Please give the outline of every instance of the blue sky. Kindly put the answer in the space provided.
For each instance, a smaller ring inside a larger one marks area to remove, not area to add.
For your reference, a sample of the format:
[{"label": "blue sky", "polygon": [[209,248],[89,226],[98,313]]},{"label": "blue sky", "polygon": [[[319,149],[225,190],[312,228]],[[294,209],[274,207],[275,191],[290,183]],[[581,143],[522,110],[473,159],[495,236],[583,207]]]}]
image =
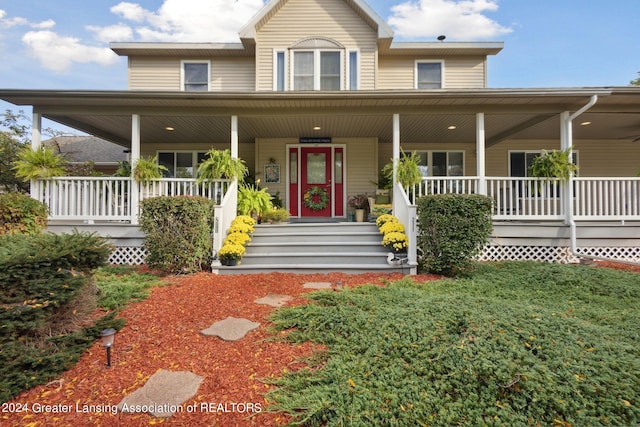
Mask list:
[{"label": "blue sky", "polygon": [[[368,4],[395,29],[397,41],[434,41],[439,34],[445,34],[448,41],[502,41],[506,45],[500,54],[489,59],[489,88],[627,86],[640,70],[640,55],[637,48],[640,37],[640,11],[637,0],[414,0],[369,0]],[[126,90],[126,61],[108,50],[108,41],[201,41],[234,40],[239,29],[262,5],[262,0],[61,0],[0,0],[0,88]],[[0,102],[0,111],[16,107]]]}]

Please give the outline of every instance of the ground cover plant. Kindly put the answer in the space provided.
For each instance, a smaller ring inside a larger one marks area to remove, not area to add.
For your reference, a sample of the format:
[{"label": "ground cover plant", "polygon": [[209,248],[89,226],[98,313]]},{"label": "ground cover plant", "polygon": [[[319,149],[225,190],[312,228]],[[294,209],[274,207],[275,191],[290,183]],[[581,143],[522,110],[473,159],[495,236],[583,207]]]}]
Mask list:
[{"label": "ground cover plant", "polygon": [[288,331],[287,339],[295,343],[312,342],[326,346],[326,351],[309,360],[309,367],[268,381],[277,387],[266,396],[272,404],[269,410],[282,411],[291,417],[291,423],[311,426],[368,425],[635,425],[640,422],[640,380],[640,339],[640,286],[637,274],[589,267],[531,263],[498,263],[479,266],[468,278],[444,280],[417,285],[408,278],[385,287],[365,286],[343,292],[321,292],[311,295],[312,304],[278,310],[272,317],[279,331]]}]

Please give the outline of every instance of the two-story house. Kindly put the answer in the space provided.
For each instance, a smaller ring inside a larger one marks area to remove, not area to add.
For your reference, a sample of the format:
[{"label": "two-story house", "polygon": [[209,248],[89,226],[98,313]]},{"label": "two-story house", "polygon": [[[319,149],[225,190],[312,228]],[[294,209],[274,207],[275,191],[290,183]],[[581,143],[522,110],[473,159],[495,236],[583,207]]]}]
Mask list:
[{"label": "two-story house", "polygon": [[[18,105],[34,106],[34,145],[38,145],[42,116],[122,145],[131,151],[132,161],[143,155],[155,155],[170,172],[161,187],[168,195],[180,193],[177,182],[192,182],[195,169],[209,148],[231,149],[232,154],[245,160],[251,171],[272,194],[279,194],[293,218],[348,220],[348,196],[360,193],[375,194],[380,169],[403,150],[419,153],[425,180],[418,189],[393,188],[393,210],[415,234],[415,197],[433,192],[474,192],[494,197],[495,234],[485,258],[573,259],[580,254],[640,260],[640,232],[633,222],[640,220],[640,183],[636,177],[640,162],[640,87],[487,89],[488,58],[504,49],[502,42],[395,42],[393,30],[362,0],[272,0],[239,32],[240,43],[111,43],[112,50],[128,59],[128,90],[117,91],[0,90],[0,98]],[[68,199],[81,191],[67,192],[63,202],[35,191],[33,196],[47,201],[52,208],[51,220],[126,220],[135,226],[140,192],[114,196],[109,208],[89,207],[85,199]],[[551,191],[530,190],[536,180],[527,176],[527,165],[544,150],[572,148],[580,175],[560,191],[557,183]],[[306,206],[303,194],[318,187],[328,196],[321,209]],[[220,233],[234,214],[234,194],[230,196]],[[606,248],[579,252],[578,238],[588,247]],[[232,184],[223,191],[234,193]]]}]

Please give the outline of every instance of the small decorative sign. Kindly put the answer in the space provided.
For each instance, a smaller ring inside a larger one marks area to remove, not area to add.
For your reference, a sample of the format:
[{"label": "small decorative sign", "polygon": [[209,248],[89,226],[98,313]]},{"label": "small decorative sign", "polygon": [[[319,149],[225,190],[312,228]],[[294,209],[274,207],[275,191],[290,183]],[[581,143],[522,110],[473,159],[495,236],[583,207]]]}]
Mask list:
[{"label": "small decorative sign", "polygon": [[264,164],[264,173],[265,183],[280,183],[280,164]]},{"label": "small decorative sign", "polygon": [[330,137],[300,137],[299,139],[299,143],[302,144],[331,144],[332,142],[332,138]]}]

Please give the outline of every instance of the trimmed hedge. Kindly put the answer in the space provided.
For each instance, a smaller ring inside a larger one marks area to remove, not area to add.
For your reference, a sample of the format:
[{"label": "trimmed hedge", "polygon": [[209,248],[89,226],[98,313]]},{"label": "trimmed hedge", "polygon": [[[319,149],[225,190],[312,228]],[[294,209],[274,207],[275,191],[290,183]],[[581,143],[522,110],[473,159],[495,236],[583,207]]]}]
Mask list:
[{"label": "trimmed hedge", "polygon": [[49,207],[25,194],[13,192],[0,195],[0,235],[5,234],[32,234],[40,232],[46,227]]},{"label": "trimmed hedge", "polygon": [[472,257],[478,254],[487,241],[492,230],[492,222],[491,215],[492,199],[486,196],[476,195],[442,194],[422,197],[417,201],[418,221],[421,232],[418,242],[418,246],[422,253],[422,264],[430,272],[448,275],[456,275],[464,272],[470,266]]},{"label": "trimmed hedge", "polygon": [[214,202],[203,197],[179,196],[174,197],[162,196],[143,200],[141,204],[141,215],[140,226],[145,235],[145,246],[147,253],[146,263],[151,267],[169,273],[189,273],[201,270],[211,259]]}]

